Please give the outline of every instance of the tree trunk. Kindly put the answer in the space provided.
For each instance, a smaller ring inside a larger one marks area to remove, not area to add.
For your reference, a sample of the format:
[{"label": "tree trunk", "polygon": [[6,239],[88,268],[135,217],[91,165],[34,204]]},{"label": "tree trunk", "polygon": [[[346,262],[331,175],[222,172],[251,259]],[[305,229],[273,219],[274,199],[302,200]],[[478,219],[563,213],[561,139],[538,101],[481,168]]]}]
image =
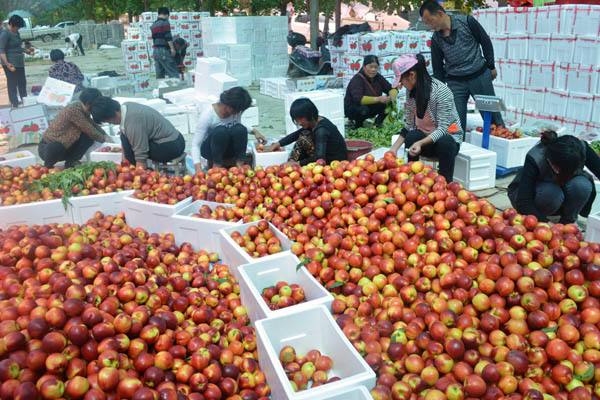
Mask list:
[{"label": "tree trunk", "polygon": [[328,36],[329,32],[329,21],[331,17],[331,16],[329,13],[325,15],[324,27],[323,36],[326,38]]},{"label": "tree trunk", "polygon": [[310,0],[310,31],[311,47],[313,50],[317,50],[317,43],[319,32],[319,0]]},{"label": "tree trunk", "polygon": [[341,9],[342,1],[340,0],[336,0],[335,9],[335,28],[336,32],[341,26]]}]

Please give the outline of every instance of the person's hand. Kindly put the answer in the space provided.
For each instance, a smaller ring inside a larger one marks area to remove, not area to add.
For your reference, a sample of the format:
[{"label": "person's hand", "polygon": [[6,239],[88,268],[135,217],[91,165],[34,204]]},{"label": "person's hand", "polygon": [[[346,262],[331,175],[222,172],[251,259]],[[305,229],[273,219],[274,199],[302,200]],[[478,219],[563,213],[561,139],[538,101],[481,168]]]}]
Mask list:
[{"label": "person's hand", "polygon": [[497,71],[496,69],[492,69],[491,72],[492,81],[493,79],[494,81],[497,77]]},{"label": "person's hand", "polygon": [[13,64],[9,63],[6,64],[6,65],[9,71],[14,72],[16,71],[16,69]]},{"label": "person's hand", "polygon": [[265,147],[265,151],[267,152],[271,152],[278,151],[281,147],[281,145],[277,142],[274,143],[270,145]]},{"label": "person's hand", "polygon": [[390,101],[390,97],[383,95],[378,97],[379,102],[383,104],[388,104]]},{"label": "person's hand", "polygon": [[199,164],[195,164],[195,173],[197,174],[202,172],[202,167],[201,163],[197,163]]},{"label": "person's hand", "polygon": [[409,152],[409,154],[413,157],[419,156],[421,152],[422,148],[421,149],[421,144],[420,142],[416,142],[410,147]]},{"label": "person's hand", "polygon": [[264,135],[259,131],[255,129],[253,131],[255,137],[260,144],[266,144],[267,141]]}]

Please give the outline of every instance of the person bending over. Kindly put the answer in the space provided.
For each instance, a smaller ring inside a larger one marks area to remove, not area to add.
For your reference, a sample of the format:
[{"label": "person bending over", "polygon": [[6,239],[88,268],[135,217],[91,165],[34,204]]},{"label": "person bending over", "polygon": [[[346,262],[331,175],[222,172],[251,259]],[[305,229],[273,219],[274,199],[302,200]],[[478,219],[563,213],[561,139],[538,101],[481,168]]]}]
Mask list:
[{"label": "person bending over", "polygon": [[368,55],[364,57],[363,66],[360,70],[350,81],[346,90],[344,101],[344,111],[347,118],[354,122],[356,128],[362,127],[365,120],[370,118],[375,117],[375,125],[380,126],[385,118],[388,105],[395,108],[395,102],[397,94],[397,90],[392,88],[391,84],[379,73],[380,67],[379,59],[373,55]]},{"label": "person bending over", "polygon": [[110,142],[110,138],[105,133],[99,125],[93,122],[90,116],[90,111],[93,103],[102,96],[100,91],[92,88],[82,90],[79,100],[68,105],[51,121],[38,146],[38,154],[44,162],[45,166],[50,168],[60,161],[65,161],[65,167],[69,168],[77,164],[94,142]]},{"label": "person bending over", "polygon": [[311,100],[307,98],[299,98],[293,102],[290,108],[290,115],[293,122],[301,128],[273,144],[267,147],[267,151],[275,151],[284,146],[295,143],[289,158],[290,161],[305,165],[318,160],[322,159],[328,164],[336,160],[347,160],[348,157],[346,144],[344,138],[336,127],[331,121],[324,117],[320,116],[317,108]]},{"label": "person bending over", "polygon": [[523,167],[509,186],[508,193],[512,205],[519,213],[535,215],[540,221],[548,221],[549,216],[558,216],[561,223],[574,223],[579,215],[588,216],[596,194],[592,176],[583,169],[587,167],[595,176],[600,178],[600,158],[592,148],[584,141],[570,135],[558,136],[554,131],[547,131],[542,133],[540,142],[527,153]]},{"label": "person bending over", "polygon": [[49,70],[49,77],[69,83],[76,85],[74,94],[80,92],[83,88],[84,76],[79,68],[75,64],[64,60],[65,56],[61,50],[57,49],[53,49],[50,53],[50,58],[53,63]]},{"label": "person bending over", "polygon": [[407,88],[407,98],[404,109],[405,127],[400,133],[399,139],[393,144],[391,150],[396,154],[403,143],[408,151],[408,161],[417,161],[420,155],[437,158],[439,162],[439,172],[448,182],[452,182],[456,155],[459,150],[463,134],[451,91],[445,84],[429,75],[423,55],[401,55],[394,63],[394,70],[396,77],[395,86]]},{"label": "person bending over", "polygon": [[126,102],[121,105],[116,101],[107,97],[101,97],[92,104],[92,116],[97,123],[111,123],[120,127],[120,135],[123,151],[123,156],[130,164],[146,168],[149,160],[156,162],[168,162],[181,156],[185,149],[185,141],[182,135],[169,121],[153,108],[138,103]]},{"label": "person bending over", "polygon": [[[207,167],[230,167],[243,164],[247,146],[249,130],[241,122],[242,113],[251,106],[252,100],[249,93],[243,87],[235,87],[221,93],[219,102],[205,108],[200,115],[196,127],[191,150],[196,172],[202,171],[202,158],[207,160]],[[259,142],[264,142],[265,138],[257,129],[251,130]]]}]

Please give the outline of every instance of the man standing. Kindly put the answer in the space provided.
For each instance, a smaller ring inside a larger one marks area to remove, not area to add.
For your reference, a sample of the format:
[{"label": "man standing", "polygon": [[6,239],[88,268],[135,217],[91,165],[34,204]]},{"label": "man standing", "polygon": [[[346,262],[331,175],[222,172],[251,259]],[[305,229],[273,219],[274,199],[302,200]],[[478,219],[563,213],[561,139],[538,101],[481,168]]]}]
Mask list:
[{"label": "man standing", "polygon": [[174,59],[176,53],[171,32],[169,20],[169,9],[161,6],[158,10],[158,19],[151,25],[151,31],[153,42],[153,57],[155,62],[156,76],[157,79],[163,79],[166,75],[172,78],[179,78],[179,72]]},{"label": "man standing", "polygon": [[[492,81],[498,76],[495,66],[493,46],[489,37],[482,26],[472,16],[458,15],[448,15],[442,6],[434,0],[425,0],[420,9],[420,15],[422,19],[434,32],[432,36],[431,52],[434,77],[446,83],[453,92],[456,108],[458,112],[463,131],[466,132],[466,122],[467,104],[469,96],[482,95],[495,95]],[[494,113],[491,120],[494,124],[503,126],[504,122],[500,113]]]},{"label": "man standing", "polygon": [[82,38],[81,34],[77,33],[72,33],[66,38],[65,39],[66,44],[67,42],[67,46],[70,46],[75,50],[80,52],[82,56],[86,56],[82,45]]}]

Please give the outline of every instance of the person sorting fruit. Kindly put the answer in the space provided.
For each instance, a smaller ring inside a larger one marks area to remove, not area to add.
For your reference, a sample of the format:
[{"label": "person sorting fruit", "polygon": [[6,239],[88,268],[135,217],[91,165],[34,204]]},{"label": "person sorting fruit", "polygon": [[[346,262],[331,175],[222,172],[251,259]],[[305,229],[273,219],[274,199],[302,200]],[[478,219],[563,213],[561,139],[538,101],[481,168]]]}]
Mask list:
[{"label": "person sorting fruit", "polygon": [[98,89],[88,88],[80,92],[79,101],[73,102],[59,112],[57,116],[52,120],[44,133],[38,146],[38,153],[45,166],[50,168],[60,161],[65,161],[65,168],[74,167],[95,142],[110,142],[110,138],[105,133],[100,126],[92,121],[90,114],[92,104],[103,95]]},{"label": "person sorting fruit", "polygon": [[551,216],[560,217],[559,222],[564,224],[576,222],[578,215],[588,217],[596,195],[595,186],[592,176],[583,169],[587,167],[596,177],[600,179],[600,157],[586,142],[570,135],[559,136],[553,131],[542,132],[540,142],[527,153],[523,167],[508,187],[508,195],[512,205],[519,213],[535,215],[540,221],[548,221]]},{"label": "person sorting fruit", "polygon": [[403,128],[397,141],[392,146],[391,151],[397,153],[403,143],[408,152],[408,161],[417,161],[421,155],[427,157],[436,157],[439,161],[439,172],[448,182],[452,182],[456,155],[459,150],[463,135],[458,114],[456,110],[452,92],[444,83],[430,76],[426,68],[426,64],[422,55],[404,54],[394,61],[393,68],[396,78],[394,86],[399,88],[405,87],[407,91],[407,98],[404,108],[405,128]]},{"label": "person sorting fruit", "polygon": [[252,99],[247,90],[241,87],[235,87],[221,93],[218,103],[204,109],[198,119],[191,149],[192,157],[196,172],[200,172],[206,163],[209,168],[216,167],[229,167],[242,164],[245,157],[249,133],[253,134],[259,143],[267,142],[264,137],[257,129],[248,130],[241,122],[242,113],[251,106]]},{"label": "person sorting fruit", "polygon": [[331,121],[324,117],[320,116],[317,108],[311,100],[307,98],[299,98],[292,103],[290,109],[290,115],[293,122],[301,128],[267,147],[267,151],[277,151],[283,146],[295,143],[289,158],[290,162],[295,162],[301,165],[305,165],[318,160],[324,160],[327,164],[337,160],[348,160],[348,154],[345,140],[337,128]]},{"label": "person sorting fruit", "polygon": [[344,100],[344,111],[347,118],[353,121],[355,128],[361,128],[365,120],[375,117],[375,125],[380,127],[390,109],[395,106],[395,102],[397,95],[397,90],[379,73],[380,65],[378,57],[371,55],[364,56],[363,66],[355,76],[349,81]]},{"label": "person sorting fruit", "polygon": [[168,162],[181,156],[185,149],[185,141],[181,133],[164,117],[156,110],[148,106],[131,102],[126,102],[121,105],[113,99],[106,97],[102,97],[93,102],[91,111],[94,120],[98,123],[108,123],[120,126],[120,135],[123,151],[123,156],[131,165],[146,168],[149,160],[156,162]]}]

